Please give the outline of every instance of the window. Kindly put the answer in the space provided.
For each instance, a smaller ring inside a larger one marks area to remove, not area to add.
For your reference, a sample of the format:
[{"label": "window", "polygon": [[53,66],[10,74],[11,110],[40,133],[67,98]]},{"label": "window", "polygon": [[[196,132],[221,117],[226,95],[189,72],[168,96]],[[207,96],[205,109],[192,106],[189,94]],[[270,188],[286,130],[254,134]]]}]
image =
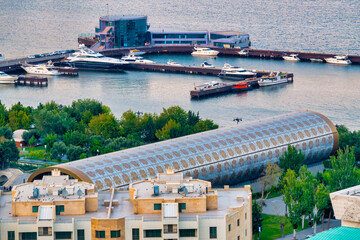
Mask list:
[{"label": "window", "polygon": [[55,232],[55,239],[72,239],[72,232]]},{"label": "window", "polygon": [[64,205],[57,205],[56,208],[56,215],[60,215],[61,212],[64,212]]},{"label": "window", "polygon": [[37,240],[37,233],[35,232],[22,232],[24,233],[20,233],[20,240]]},{"label": "window", "polygon": [[111,231],[111,238],[119,238],[120,236],[120,230],[114,230],[116,231]]},{"label": "window", "polygon": [[247,220],[247,213],[245,213],[245,220]]},{"label": "window", "polygon": [[38,212],[38,210],[39,206],[32,206],[32,211],[33,213]]},{"label": "window", "polygon": [[240,236],[237,236],[237,240],[240,240]]},{"label": "window", "polygon": [[230,233],[231,229],[231,224],[229,224],[228,226],[228,230]]},{"label": "window", "polygon": [[217,227],[211,227],[209,228],[210,232],[210,238],[212,239],[216,239],[217,237]]},{"label": "window", "polygon": [[15,231],[8,231],[8,240],[15,240]]},{"label": "window", "polygon": [[77,239],[80,240],[85,240],[85,236],[84,231],[83,229],[79,229],[78,231],[77,229]]},{"label": "window", "polygon": [[182,210],[186,210],[186,203],[179,203],[179,212],[182,212]]},{"label": "window", "polygon": [[245,229],[245,236],[247,236],[247,229]]},{"label": "window", "polygon": [[139,229],[137,228],[133,228],[132,231],[132,240],[139,240],[140,238],[139,233]]},{"label": "window", "polygon": [[164,225],[164,233],[177,233],[177,225]]},{"label": "window", "polygon": [[52,236],[52,227],[39,227],[38,230],[38,235],[41,236]]},{"label": "window", "polygon": [[180,237],[196,237],[196,229],[180,229]]},{"label": "window", "polygon": [[95,237],[98,238],[105,238],[105,231],[95,231]]},{"label": "window", "polygon": [[163,231],[160,229],[157,229],[153,230],[145,230],[145,238],[150,238],[161,237],[161,233]]},{"label": "window", "polygon": [[154,205],[154,210],[161,210],[162,208],[162,204],[156,203]]}]

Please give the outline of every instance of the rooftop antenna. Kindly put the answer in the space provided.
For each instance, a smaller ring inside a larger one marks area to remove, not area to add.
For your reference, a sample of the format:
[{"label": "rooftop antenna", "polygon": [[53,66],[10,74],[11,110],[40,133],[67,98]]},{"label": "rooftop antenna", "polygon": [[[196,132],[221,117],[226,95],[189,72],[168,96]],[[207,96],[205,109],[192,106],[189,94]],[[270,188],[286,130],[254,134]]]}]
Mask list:
[{"label": "rooftop antenna", "polygon": [[109,18],[109,5],[110,4],[106,3],[107,9],[107,15]]},{"label": "rooftop antenna", "polygon": [[62,194],[65,199],[68,195],[68,191],[65,189],[63,189]]},{"label": "rooftop antenna", "polygon": [[79,197],[80,199],[83,194],[83,192],[80,188],[77,192],[77,194]]}]

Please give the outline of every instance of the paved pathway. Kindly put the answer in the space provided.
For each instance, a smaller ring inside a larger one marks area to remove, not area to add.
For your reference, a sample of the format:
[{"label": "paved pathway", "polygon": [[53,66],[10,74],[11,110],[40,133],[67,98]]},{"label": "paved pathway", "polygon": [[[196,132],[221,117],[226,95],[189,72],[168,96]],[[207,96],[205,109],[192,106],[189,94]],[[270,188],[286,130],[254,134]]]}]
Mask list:
[{"label": "paved pathway", "polygon": [[285,204],[283,201],[283,196],[278,196],[280,197],[277,197],[265,200],[266,205],[263,209],[263,214],[275,215],[284,216],[285,214],[286,205]]},{"label": "paved pathway", "polygon": [[[309,238],[307,237],[313,234],[314,230],[313,228],[308,228],[297,232],[296,235],[296,239],[301,240]],[[339,220],[331,219],[330,224],[330,228],[333,228],[341,226],[341,220]],[[288,235],[287,235],[283,238],[278,238],[278,240],[289,240],[293,239],[293,235],[292,233]],[[322,231],[322,224],[318,224],[320,225],[317,225],[317,233],[323,232]],[[327,219],[324,224],[325,224],[325,230],[326,232],[327,224]]]}]

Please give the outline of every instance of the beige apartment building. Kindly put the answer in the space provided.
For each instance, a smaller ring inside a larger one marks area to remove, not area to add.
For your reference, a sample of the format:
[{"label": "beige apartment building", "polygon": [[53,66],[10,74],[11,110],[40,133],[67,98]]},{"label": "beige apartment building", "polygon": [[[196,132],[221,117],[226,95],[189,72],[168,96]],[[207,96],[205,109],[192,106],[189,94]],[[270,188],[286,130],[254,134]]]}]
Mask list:
[{"label": "beige apartment building", "polygon": [[174,239],[180,240],[211,239],[226,239],[231,240],[252,239],[252,197],[249,185],[241,189],[231,189],[227,186],[222,189],[212,189],[210,182],[184,177],[182,173],[176,173],[171,169],[167,169],[165,173],[159,173],[156,178],[141,181],[130,184],[129,191],[118,191],[114,189],[104,192],[96,192],[93,184],[72,179],[67,175],[63,175],[55,168],[51,176],[46,175],[40,180],[19,185],[14,188],[11,194],[0,194],[0,240],[48,240],[52,239],[91,240],[109,239],[114,240],[126,239],[133,240],[143,239],[147,240]]}]

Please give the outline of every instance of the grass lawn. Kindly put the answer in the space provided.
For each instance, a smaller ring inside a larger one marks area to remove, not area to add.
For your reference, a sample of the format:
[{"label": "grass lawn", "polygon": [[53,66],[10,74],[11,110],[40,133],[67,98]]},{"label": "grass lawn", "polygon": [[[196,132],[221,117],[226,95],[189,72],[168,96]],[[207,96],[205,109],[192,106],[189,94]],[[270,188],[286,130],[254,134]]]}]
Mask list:
[{"label": "grass lawn", "polygon": [[[270,215],[262,214],[263,219],[262,226],[262,231],[260,234],[260,239],[263,240],[272,240],[281,237],[281,233],[280,222],[284,222],[285,220],[284,235],[285,235],[293,233],[293,230],[290,221],[283,216]],[[305,219],[305,227],[304,229],[309,227],[307,219]],[[302,230],[301,227],[301,223],[300,225],[297,230],[297,231]],[[253,238],[257,240],[257,236]]]}]

